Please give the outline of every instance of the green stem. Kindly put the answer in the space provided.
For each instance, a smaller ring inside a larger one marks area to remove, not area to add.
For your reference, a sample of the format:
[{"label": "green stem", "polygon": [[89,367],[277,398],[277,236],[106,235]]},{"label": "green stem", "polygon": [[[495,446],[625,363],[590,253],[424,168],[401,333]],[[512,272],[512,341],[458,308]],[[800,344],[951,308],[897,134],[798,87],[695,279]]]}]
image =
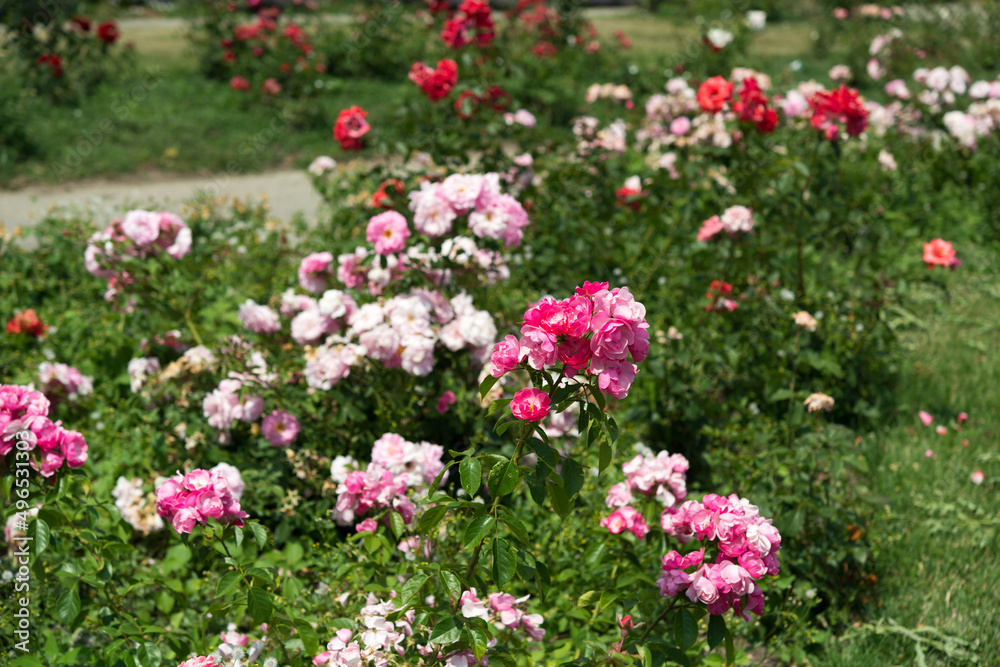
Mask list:
[{"label": "green stem", "polygon": [[654,621],[646,629],[637,642],[637,644],[641,644],[651,632],[666,616],[673,608],[679,599],[675,596],[668,605]]}]

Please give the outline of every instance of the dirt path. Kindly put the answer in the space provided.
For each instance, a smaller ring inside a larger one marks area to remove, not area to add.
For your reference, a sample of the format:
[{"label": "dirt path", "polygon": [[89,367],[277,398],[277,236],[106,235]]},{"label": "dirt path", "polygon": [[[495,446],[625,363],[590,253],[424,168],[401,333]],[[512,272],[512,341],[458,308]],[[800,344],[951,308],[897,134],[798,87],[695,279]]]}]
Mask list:
[{"label": "dirt path", "polygon": [[55,186],[32,186],[16,191],[0,191],[0,222],[9,229],[16,227],[34,227],[51,208],[90,211],[98,223],[117,213],[124,207],[155,207],[161,210],[177,210],[182,203],[204,190],[214,195],[241,198],[265,196],[269,202],[272,216],[288,221],[296,212],[303,212],[308,220],[315,220],[317,210],[322,201],[304,171],[286,170],[265,173],[224,177],[202,176],[166,177],[151,182],[147,180],[117,181],[109,180],[91,181]]}]

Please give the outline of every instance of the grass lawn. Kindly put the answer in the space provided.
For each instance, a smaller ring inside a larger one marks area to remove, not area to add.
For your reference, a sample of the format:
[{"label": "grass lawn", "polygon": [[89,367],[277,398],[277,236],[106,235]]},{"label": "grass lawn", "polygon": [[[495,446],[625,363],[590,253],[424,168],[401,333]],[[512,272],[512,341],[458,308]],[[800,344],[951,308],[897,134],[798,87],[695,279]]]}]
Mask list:
[{"label": "grass lawn", "polygon": [[[997,415],[1000,411],[1000,359],[996,352],[1000,331],[1000,284],[995,273],[969,276],[947,301],[940,292],[927,294],[919,329],[905,337],[909,352],[900,423],[882,436],[880,445],[871,442],[872,487],[891,501],[886,511],[869,529],[878,549],[874,557],[879,578],[878,598],[869,609],[869,621],[849,631],[835,644],[822,664],[832,667],[881,667],[887,665],[994,665],[1000,653],[1000,610],[995,603],[1000,596],[1000,509],[996,491],[1000,478]],[[980,253],[968,266],[995,267],[997,258]],[[933,425],[925,428],[916,416],[919,409],[934,415]],[[953,430],[956,414],[967,411],[970,420],[958,431]],[[987,475],[984,484],[975,485],[969,474],[981,469]],[[946,436],[934,432],[939,424],[948,428]]]},{"label": "grass lawn", "polygon": [[[399,81],[331,79],[327,91],[316,99],[319,121],[309,128],[281,125],[273,132],[274,109],[247,99],[218,81],[205,81],[181,28],[125,27],[122,39],[135,43],[138,67],[125,80],[106,84],[77,106],[53,106],[39,99],[29,101],[27,131],[36,145],[35,155],[20,164],[0,164],[0,186],[16,188],[33,183],[57,183],[87,178],[220,171],[233,165],[243,174],[278,167],[303,166],[320,154],[338,154],[330,131],[339,110],[354,103],[368,109],[372,126],[392,129],[393,102],[413,89],[401,75]],[[637,62],[646,64],[682,51],[698,36],[695,24],[639,13],[598,13],[593,19],[604,40],[614,43],[614,30],[623,29],[635,45],[633,53]],[[810,43],[807,24],[770,25],[754,46],[753,60],[778,72],[796,57],[808,62]]]}]

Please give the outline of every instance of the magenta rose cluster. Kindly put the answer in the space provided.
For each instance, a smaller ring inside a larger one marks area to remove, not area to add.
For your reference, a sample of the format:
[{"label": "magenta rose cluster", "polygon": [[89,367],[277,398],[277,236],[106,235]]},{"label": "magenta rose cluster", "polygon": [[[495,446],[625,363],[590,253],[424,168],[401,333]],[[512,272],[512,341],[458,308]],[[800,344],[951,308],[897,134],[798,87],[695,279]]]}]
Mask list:
[{"label": "magenta rose cluster", "polygon": [[40,451],[40,458],[31,458],[30,465],[44,477],[51,477],[60,467],[79,468],[87,462],[88,446],[81,433],[63,428],[61,421],[52,422],[48,417],[50,402],[43,393],[24,386],[14,385],[0,385],[0,457],[6,457],[20,443],[25,443],[23,451]]},{"label": "magenta rose cluster", "polygon": [[637,495],[654,498],[664,507],[663,513],[669,513],[687,497],[686,474],[689,464],[685,456],[663,452],[656,454],[647,451],[638,455],[621,466],[627,478],[625,482],[615,484],[609,490],[605,500],[607,507],[613,508],[613,512],[601,520],[600,525],[615,535],[627,530],[643,540],[650,529],[640,511],[631,506]]},{"label": "magenta rose cluster", "polygon": [[[339,525],[350,525],[359,516],[374,510],[391,509],[399,512],[406,524],[410,524],[416,511],[410,495],[421,498],[429,489],[431,484],[444,468],[441,458],[444,452],[443,447],[427,442],[413,443],[394,433],[387,433],[374,442],[371,462],[364,471],[359,470],[359,463],[346,457],[338,457],[331,468],[331,477],[338,485],[336,507],[332,515]],[[369,517],[355,526],[358,531],[374,531],[377,524]]]},{"label": "magenta rose cluster", "polygon": [[171,212],[152,212],[144,210],[134,210],[126,213],[123,220],[116,219],[102,231],[97,232],[90,237],[84,255],[86,269],[94,276],[108,279],[109,283],[105,299],[110,301],[133,279],[120,265],[125,258],[147,259],[164,253],[174,259],[181,259],[191,250],[192,238],[190,229],[181,218]]},{"label": "magenta rose cluster", "polygon": [[572,297],[559,301],[547,296],[526,311],[521,329],[521,338],[510,335],[495,345],[491,358],[491,375],[500,377],[524,363],[537,370],[550,369],[560,365],[564,376],[573,377],[581,370],[597,377],[599,390],[618,399],[625,398],[638,370],[637,364],[645,359],[649,350],[648,324],[645,319],[645,307],[634,299],[627,287],[609,289],[609,283],[585,282]]},{"label": "magenta rose cluster", "polygon": [[760,516],[758,508],[734,494],[727,497],[709,494],[700,501],[688,501],[682,504],[675,513],[665,513],[662,518],[664,530],[683,543],[696,539],[708,542],[719,550],[714,563],[705,562],[705,547],[683,556],[674,550],[662,557],[662,571],[657,583],[663,597],[674,597],[683,591],[691,601],[705,603],[710,614],[721,615],[730,609],[750,621],[750,612],[759,615],[763,612],[764,596],[757,582],[765,576],[776,576],[779,572],[778,551],[781,545],[781,536],[770,520]]},{"label": "magenta rose cluster", "polygon": [[178,534],[191,533],[195,524],[206,525],[209,519],[215,519],[224,524],[244,526],[243,519],[249,516],[240,508],[239,497],[230,484],[229,478],[224,471],[196,469],[184,475],[178,474],[162,483],[156,490],[158,514],[171,523]]}]

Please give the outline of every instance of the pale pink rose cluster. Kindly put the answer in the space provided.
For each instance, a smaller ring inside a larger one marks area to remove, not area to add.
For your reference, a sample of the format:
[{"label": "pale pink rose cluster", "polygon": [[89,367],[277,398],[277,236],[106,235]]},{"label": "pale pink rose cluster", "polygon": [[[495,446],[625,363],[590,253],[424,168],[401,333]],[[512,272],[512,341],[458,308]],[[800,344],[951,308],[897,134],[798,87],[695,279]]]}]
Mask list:
[{"label": "pale pink rose cluster", "polygon": [[412,637],[413,633],[412,624],[415,618],[415,610],[411,609],[394,621],[390,621],[386,618],[397,610],[392,601],[381,602],[373,594],[369,594],[366,605],[360,610],[360,625],[365,629],[358,633],[348,628],[340,629],[328,643],[325,650],[313,658],[312,665],[335,667],[359,667],[363,665],[373,667],[387,667],[393,655],[403,655],[405,650],[402,644],[407,637]]},{"label": "pale pink rose cluster", "polygon": [[159,360],[154,357],[138,357],[130,360],[127,366],[127,371],[130,378],[130,388],[133,393],[137,393],[145,383],[146,379],[160,371],[161,367]]},{"label": "pale pink rose cluster", "polygon": [[[406,495],[408,488],[408,477],[405,473],[396,475],[376,464],[370,464],[365,471],[351,471],[337,489],[338,496],[333,516],[339,525],[349,525],[354,522],[355,518],[372,510],[391,509],[397,511],[402,517],[405,524],[409,524],[413,518],[415,509],[412,500]],[[361,521],[359,530],[366,531],[371,526]]]},{"label": "pale pink rose cluster", "polygon": [[506,629],[515,630],[520,629],[524,631],[532,641],[541,641],[545,634],[545,630],[540,627],[545,619],[539,614],[527,614],[519,606],[530,600],[530,594],[518,599],[507,593],[491,593],[484,599],[479,598],[474,587],[463,592],[459,602],[461,612],[464,618],[479,618],[493,625],[499,630]]},{"label": "pale pink rose cluster", "polygon": [[412,488],[428,487],[444,468],[441,458],[444,452],[443,447],[427,442],[413,443],[394,433],[386,433],[374,442],[371,456],[372,464],[381,467],[395,475],[405,475],[407,485]]},{"label": "pale pink rose cluster", "polygon": [[127,258],[144,259],[164,253],[174,259],[181,259],[191,250],[192,238],[190,229],[182,219],[173,213],[134,210],[127,213],[123,220],[116,219],[103,230],[95,233],[89,239],[84,254],[85,267],[93,276],[109,279],[109,290],[114,291],[131,280],[118,264]]},{"label": "pale pink rose cluster", "polygon": [[704,563],[705,548],[682,556],[674,550],[662,557],[662,571],[657,583],[662,597],[672,597],[684,592],[690,601],[705,603],[710,614],[720,615],[731,609],[749,621],[751,612],[759,616],[763,611],[764,596],[757,582],[765,576],[776,576],[779,572],[778,551],[781,545],[781,536],[770,520],[760,516],[758,508],[734,494],[727,498],[708,493],[701,502],[688,500],[674,513],[664,512],[661,518],[664,530],[683,543],[696,539],[712,543],[719,550],[714,563]]},{"label": "pale pink rose cluster", "polygon": [[225,379],[220,382],[218,388],[205,396],[203,400],[203,413],[211,427],[221,431],[229,431],[234,421],[242,421],[248,423],[255,422],[261,415],[264,405],[263,398],[256,395],[240,396],[245,383],[235,379]]},{"label": "pale pink rose cluster", "polygon": [[118,509],[123,520],[144,535],[163,529],[164,523],[156,510],[156,499],[155,494],[143,492],[143,481],[138,478],[119,477],[115,486],[111,493],[115,500],[115,505]]},{"label": "pale pink rose cluster", "polygon": [[609,516],[602,518],[600,525],[616,535],[628,530],[642,540],[650,529],[641,513],[632,506],[637,494],[655,498],[664,508],[664,512],[671,511],[679,503],[683,502],[687,494],[686,475],[689,465],[687,459],[681,455],[662,452],[654,455],[650,452],[639,454],[621,466],[627,481],[611,485],[605,500],[606,506],[614,510]]},{"label": "pale pink rose cluster", "polygon": [[157,501],[156,505],[158,514],[171,523],[176,532],[182,534],[191,532],[197,522],[205,526],[209,519],[215,519],[224,524],[244,526],[243,519],[248,516],[240,507],[239,498],[231,487],[229,478],[224,471],[197,469],[184,475],[178,474],[164,481],[156,490]]},{"label": "pale pink rose cluster", "polygon": [[548,296],[526,310],[521,329],[521,338],[510,335],[495,345],[491,358],[491,375],[499,377],[523,364],[539,370],[562,364],[562,372],[569,378],[583,370],[596,377],[601,391],[618,399],[625,398],[638,370],[638,366],[647,356],[649,349],[648,325],[645,319],[645,307],[634,299],[627,287],[609,289],[608,283],[585,282],[570,298],[558,301]]},{"label": "pale pink rose cluster", "polygon": [[238,313],[238,317],[245,328],[256,333],[268,334],[275,333],[281,330],[280,315],[268,306],[258,304],[251,299],[247,299],[239,308]]},{"label": "pale pink rose cluster", "polygon": [[439,183],[423,182],[419,190],[412,191],[408,194],[410,210],[414,213],[414,228],[420,233],[430,237],[439,237],[451,233],[455,219],[467,214],[467,227],[476,237],[501,240],[507,248],[519,246],[523,238],[523,231],[529,224],[528,216],[521,204],[511,195],[501,192],[499,175],[495,173],[486,174],[452,174]]},{"label": "pale pink rose cluster", "polygon": [[704,222],[697,236],[697,241],[708,241],[720,232],[725,231],[730,238],[735,238],[740,234],[750,233],[755,225],[751,209],[738,205],[727,208],[721,216],[713,216]]},{"label": "pale pink rose cluster", "polygon": [[628,148],[628,137],[626,123],[621,119],[616,119],[606,126],[602,128],[598,119],[590,116],[583,116],[575,120],[572,127],[572,131],[578,140],[577,153],[583,156],[603,152],[622,153]]},{"label": "pale pink rose cluster", "polygon": [[25,451],[37,451],[40,456],[31,456],[30,465],[44,477],[51,477],[60,467],[79,468],[87,462],[88,446],[81,433],[64,428],[61,421],[52,422],[48,417],[50,402],[42,392],[18,385],[0,385],[0,457],[5,457],[16,448],[26,447]]},{"label": "pale pink rose cluster", "polygon": [[39,381],[45,391],[51,394],[56,393],[63,393],[71,400],[93,393],[93,378],[82,374],[78,369],[63,363],[42,362],[39,366]]},{"label": "pale pink rose cluster", "polygon": [[415,289],[407,293],[357,306],[348,295],[340,295],[328,302],[329,290],[313,309],[312,305],[298,314],[292,324],[293,339],[296,334],[296,321],[311,311],[327,322],[309,334],[308,342],[318,342],[322,337],[345,327],[342,335],[329,335],[321,347],[307,352],[305,375],[309,387],[328,389],[348,376],[351,368],[365,358],[380,362],[386,368],[401,368],[413,376],[427,376],[435,365],[435,350],[440,346],[452,352],[471,350],[476,357],[482,356],[496,338],[497,330],[489,313],[475,308],[471,297],[463,292],[449,300],[437,290]]}]

